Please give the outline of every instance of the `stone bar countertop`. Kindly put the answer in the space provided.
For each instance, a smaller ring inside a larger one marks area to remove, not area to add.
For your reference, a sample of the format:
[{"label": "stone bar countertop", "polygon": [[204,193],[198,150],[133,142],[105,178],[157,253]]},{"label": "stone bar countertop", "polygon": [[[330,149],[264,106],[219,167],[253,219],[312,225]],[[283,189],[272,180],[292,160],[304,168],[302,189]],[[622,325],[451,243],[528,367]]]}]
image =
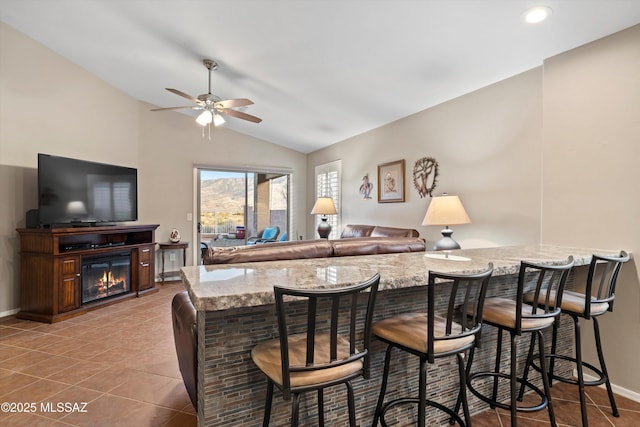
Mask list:
[{"label": "stone bar countertop", "polygon": [[[491,261],[494,265],[491,294],[512,296],[521,259],[538,263],[562,263],[572,254],[577,266],[589,264],[593,253],[611,255],[617,251],[544,245],[455,250],[451,252],[422,252],[228,264],[182,267],[182,279],[198,312],[198,422],[201,427],[235,426],[240,427],[253,427],[261,424],[267,380],[251,360],[250,349],[260,342],[277,337],[278,329],[274,306],[273,285],[297,288],[327,288],[358,283],[379,272],[381,277],[379,290],[385,294],[377,299],[374,321],[397,314],[424,309],[429,270],[462,273],[483,271]],[[371,361],[372,379],[358,382],[356,413],[359,425],[370,425],[379,391],[385,353],[381,342],[375,341]],[[447,371],[430,376],[430,383],[444,401],[455,402],[458,390]],[[403,370],[392,377],[391,389],[404,388],[408,395],[418,394],[414,370]],[[332,392],[328,419],[342,418],[346,412],[347,392],[342,386]],[[290,402],[278,398],[273,401],[272,425],[289,425]],[[494,354],[493,346],[484,346],[475,355],[476,363],[492,365]],[[315,412],[304,410],[301,415],[301,425],[317,425]],[[427,425],[445,424],[439,412],[428,410]],[[411,412],[403,411],[397,425],[413,425]],[[484,402],[472,399],[471,410],[476,413],[485,408]],[[570,336],[571,325],[566,322],[560,326],[560,336]],[[560,351],[571,352],[572,339],[562,340]],[[490,328],[482,334],[484,340],[496,339],[497,332]]]},{"label": "stone bar countertop", "polygon": [[490,261],[494,266],[494,276],[517,274],[521,260],[539,263],[560,263],[572,255],[576,266],[586,265],[590,262],[592,254],[615,255],[618,251],[549,245],[530,245],[456,250],[446,254],[442,252],[422,252],[277,261],[219,265],[188,266],[181,269],[181,275],[193,303],[198,311],[217,311],[235,308],[260,306],[274,303],[273,286],[277,285],[296,288],[328,288],[334,286],[342,286],[360,282],[379,272],[381,276],[380,290],[421,286],[427,285],[428,270],[451,273],[469,273],[482,271]]}]

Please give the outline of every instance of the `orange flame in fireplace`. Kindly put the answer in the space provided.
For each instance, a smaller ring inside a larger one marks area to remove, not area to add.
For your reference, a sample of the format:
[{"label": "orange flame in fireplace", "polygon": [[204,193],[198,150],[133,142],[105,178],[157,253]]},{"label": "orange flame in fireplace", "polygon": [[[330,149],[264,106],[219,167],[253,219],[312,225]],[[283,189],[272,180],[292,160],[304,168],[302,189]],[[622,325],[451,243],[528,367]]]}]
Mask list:
[{"label": "orange flame in fireplace", "polygon": [[125,277],[120,276],[117,280],[114,276],[112,271],[106,272],[108,271],[104,271],[102,276],[99,280],[99,284],[102,285],[111,286],[119,283],[123,283],[126,287],[126,282]]}]

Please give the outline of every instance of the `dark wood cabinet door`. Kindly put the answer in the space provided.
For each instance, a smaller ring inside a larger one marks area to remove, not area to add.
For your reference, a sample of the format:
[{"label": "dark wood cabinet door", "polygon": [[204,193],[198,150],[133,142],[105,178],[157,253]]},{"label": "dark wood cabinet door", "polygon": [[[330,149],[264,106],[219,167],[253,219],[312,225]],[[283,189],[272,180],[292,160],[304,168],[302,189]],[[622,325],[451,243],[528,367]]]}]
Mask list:
[{"label": "dark wood cabinet door", "polygon": [[153,258],[154,250],[154,246],[148,246],[146,247],[142,247],[138,249],[138,290],[142,291],[154,287],[154,262]]},{"label": "dark wood cabinet door", "polygon": [[58,312],[64,312],[79,308],[81,303],[80,297],[81,279],[81,274],[80,270],[81,266],[80,256],[72,256],[70,257],[65,257],[59,260],[59,272],[60,270],[59,289],[58,295],[59,297],[59,303]]}]

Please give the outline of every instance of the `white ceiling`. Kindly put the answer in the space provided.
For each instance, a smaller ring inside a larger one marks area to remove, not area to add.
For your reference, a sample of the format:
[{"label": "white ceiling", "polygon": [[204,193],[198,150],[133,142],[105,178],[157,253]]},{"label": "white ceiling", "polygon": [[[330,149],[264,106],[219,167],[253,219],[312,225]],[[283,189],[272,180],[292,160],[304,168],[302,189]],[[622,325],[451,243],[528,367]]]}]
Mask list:
[{"label": "white ceiling", "polygon": [[[190,102],[164,90],[168,86],[195,96],[208,92],[208,77],[201,59],[214,58],[221,66],[213,74],[213,93],[225,99],[247,97],[256,103],[243,111],[264,119],[260,125],[229,117],[225,126],[245,134],[308,153],[543,64],[544,59],[631,26],[640,22],[640,0],[629,0],[219,0],[0,0],[0,19],[131,96],[159,107],[186,105]],[[554,10],[550,20],[536,26],[524,23],[521,16],[528,7],[543,4]],[[172,111],[153,114],[181,114]],[[195,111],[181,110],[196,117]]]}]

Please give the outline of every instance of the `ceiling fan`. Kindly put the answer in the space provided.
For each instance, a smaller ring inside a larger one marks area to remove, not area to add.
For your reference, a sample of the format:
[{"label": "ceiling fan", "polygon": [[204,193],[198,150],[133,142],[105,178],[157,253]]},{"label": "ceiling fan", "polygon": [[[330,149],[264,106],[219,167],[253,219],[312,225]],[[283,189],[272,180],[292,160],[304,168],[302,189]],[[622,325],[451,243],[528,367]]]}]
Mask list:
[{"label": "ceiling fan", "polygon": [[174,110],[188,108],[195,110],[203,110],[196,120],[200,125],[205,126],[213,122],[214,127],[224,123],[225,121],[222,115],[226,115],[256,123],[260,123],[262,119],[252,115],[232,109],[234,108],[246,106],[253,104],[251,100],[244,98],[223,100],[219,97],[211,93],[211,71],[218,69],[218,64],[214,61],[206,58],[203,63],[209,72],[209,89],[207,94],[200,95],[196,98],[176,89],[170,88],[165,89],[195,103],[195,106],[181,106],[151,109],[153,111]]}]

